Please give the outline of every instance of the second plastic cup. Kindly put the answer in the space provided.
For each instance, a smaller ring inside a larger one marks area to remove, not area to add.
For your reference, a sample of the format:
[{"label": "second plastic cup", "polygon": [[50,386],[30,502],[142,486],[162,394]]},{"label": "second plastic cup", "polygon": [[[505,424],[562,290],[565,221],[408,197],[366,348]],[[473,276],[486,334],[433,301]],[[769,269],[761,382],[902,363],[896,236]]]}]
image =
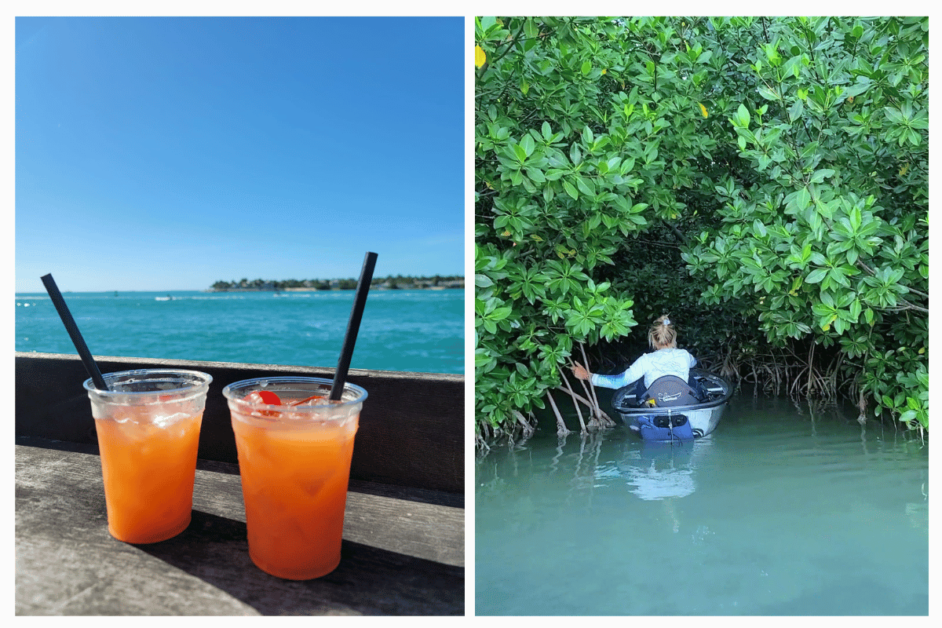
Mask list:
[{"label": "second plastic cup", "polygon": [[[279,578],[305,580],[325,576],[339,565],[345,505],[354,440],[360,412],[368,393],[362,388],[346,383],[340,402],[327,402],[332,380],[301,377],[272,377],[240,381],[225,387],[222,394],[228,399],[236,441],[245,508],[250,558],[260,569]],[[272,399],[254,393],[268,391],[277,394],[281,404],[271,404]]]},{"label": "second plastic cup", "polygon": [[110,390],[98,391],[90,378],[83,383],[90,397],[100,451],[109,531],[117,540],[138,544],[152,543],[168,539],[180,533],[189,525],[192,509],[192,498],[200,428],[211,375],[195,371],[156,369],[110,373],[103,376]]}]

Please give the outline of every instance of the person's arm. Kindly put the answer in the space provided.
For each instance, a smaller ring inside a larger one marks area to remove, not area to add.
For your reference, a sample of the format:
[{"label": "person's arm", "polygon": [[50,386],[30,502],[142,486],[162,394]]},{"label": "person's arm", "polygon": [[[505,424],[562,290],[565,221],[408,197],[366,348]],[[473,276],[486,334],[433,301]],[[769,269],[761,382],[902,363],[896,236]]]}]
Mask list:
[{"label": "person's arm", "polygon": [[688,351],[689,361],[689,368],[692,368],[696,366],[697,362],[696,358],[691,354]]},{"label": "person's arm", "polygon": [[596,386],[614,389],[621,388],[628,385],[642,377],[644,373],[644,361],[647,354],[644,354],[629,367],[625,372],[620,375],[609,375],[591,374],[591,383]]}]

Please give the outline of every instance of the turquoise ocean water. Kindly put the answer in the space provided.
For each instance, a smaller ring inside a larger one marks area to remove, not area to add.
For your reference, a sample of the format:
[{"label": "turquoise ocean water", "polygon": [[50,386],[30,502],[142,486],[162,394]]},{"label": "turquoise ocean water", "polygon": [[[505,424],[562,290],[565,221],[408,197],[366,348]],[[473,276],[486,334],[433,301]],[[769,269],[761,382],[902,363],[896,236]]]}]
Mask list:
[{"label": "turquoise ocean water", "polygon": [[[65,299],[93,355],[258,363],[303,366],[336,367],[354,296],[352,291],[207,293],[198,291],[148,292],[64,293]],[[464,290],[373,290],[368,298],[350,368],[417,372],[464,373]],[[57,353],[76,353],[48,295],[44,293],[16,294],[15,350]]]}]

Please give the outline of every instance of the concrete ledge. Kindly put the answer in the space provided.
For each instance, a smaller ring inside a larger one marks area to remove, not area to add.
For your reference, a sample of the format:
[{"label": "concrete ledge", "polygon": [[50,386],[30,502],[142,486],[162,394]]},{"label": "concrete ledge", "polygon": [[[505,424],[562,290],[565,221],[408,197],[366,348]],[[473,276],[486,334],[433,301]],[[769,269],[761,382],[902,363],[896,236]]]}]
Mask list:
[{"label": "concrete ledge", "polygon": [[16,580],[15,611],[17,615],[279,615],[344,614],[455,615],[464,613],[464,499],[451,493],[352,481],[346,510],[342,562],[338,569],[324,578],[303,582],[286,581],[266,574],[252,564],[248,554],[243,502],[237,464],[200,460],[196,475],[192,521],[187,530],[170,540],[150,545],[129,545],[109,536],[99,457],[78,451],[90,445],[20,436],[16,450]]},{"label": "concrete ledge", "polygon": [[[355,441],[351,479],[455,493],[464,492],[464,377],[460,375],[413,373],[351,369],[347,380],[366,389],[369,394],[360,418],[360,427]],[[33,437],[89,445],[97,452],[97,440],[89,400],[82,384],[88,377],[78,355],[17,352],[15,356],[15,420],[17,437]],[[295,375],[332,378],[333,369],[276,365],[110,357],[95,356],[102,372],[149,368],[182,368],[203,371],[214,377],[209,391],[200,436],[199,459],[236,463],[237,455],[229,411],[221,390],[234,381],[264,376]]]}]

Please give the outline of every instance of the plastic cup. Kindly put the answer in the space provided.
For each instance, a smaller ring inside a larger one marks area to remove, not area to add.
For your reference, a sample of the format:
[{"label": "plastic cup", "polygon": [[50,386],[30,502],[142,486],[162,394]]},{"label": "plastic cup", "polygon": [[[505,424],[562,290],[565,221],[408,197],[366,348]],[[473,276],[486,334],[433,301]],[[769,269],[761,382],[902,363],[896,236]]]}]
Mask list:
[{"label": "plastic cup", "polygon": [[193,489],[200,428],[211,376],[197,371],[158,369],[146,369],[104,374],[109,391],[98,390],[91,379],[84,381],[91,403],[99,445],[107,510],[108,528],[112,536],[121,541],[138,544],[154,543],[171,538],[186,529],[191,519]]},{"label": "plastic cup", "polygon": [[[324,576],[339,566],[344,515],[353,447],[360,411],[368,393],[357,385],[345,384],[340,401],[327,401],[332,380],[302,377],[269,377],[236,382],[224,388],[223,393],[228,400],[236,442],[245,507],[249,554],[254,564],[267,573],[284,579],[305,580]],[[282,405],[271,405],[245,398],[255,391],[271,391],[278,395]],[[289,405],[313,396],[323,398],[303,405]]]}]

